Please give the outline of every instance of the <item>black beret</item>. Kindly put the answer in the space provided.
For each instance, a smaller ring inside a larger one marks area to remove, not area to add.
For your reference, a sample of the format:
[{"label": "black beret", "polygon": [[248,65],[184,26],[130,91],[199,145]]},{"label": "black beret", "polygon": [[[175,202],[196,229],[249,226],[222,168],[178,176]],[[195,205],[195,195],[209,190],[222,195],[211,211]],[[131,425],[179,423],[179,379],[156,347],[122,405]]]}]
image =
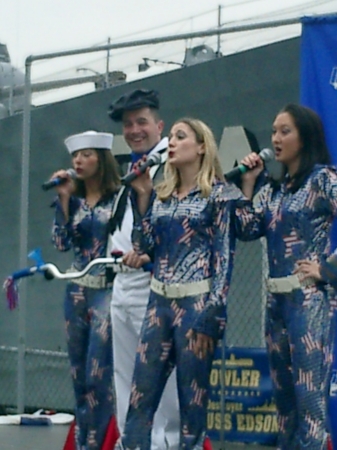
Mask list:
[{"label": "black beret", "polygon": [[159,101],[158,92],[154,90],[137,89],[133,91],[122,96],[117,100],[110,105],[108,112],[109,117],[114,121],[118,122],[122,121],[124,111],[128,111],[140,109],[146,107],[157,109],[159,109]]}]

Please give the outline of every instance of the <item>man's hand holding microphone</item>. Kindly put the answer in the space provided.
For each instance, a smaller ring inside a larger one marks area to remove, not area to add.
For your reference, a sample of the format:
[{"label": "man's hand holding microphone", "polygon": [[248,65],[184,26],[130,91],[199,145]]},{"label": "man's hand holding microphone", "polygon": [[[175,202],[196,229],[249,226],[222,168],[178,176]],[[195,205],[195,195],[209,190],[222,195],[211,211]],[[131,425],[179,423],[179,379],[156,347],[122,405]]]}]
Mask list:
[{"label": "man's hand holding microphone", "polygon": [[148,207],[153,189],[153,182],[150,175],[150,168],[154,165],[161,164],[161,154],[155,154],[148,157],[144,155],[142,159],[135,163],[133,167],[131,172],[122,179],[122,183],[129,185],[134,189],[137,194],[137,202],[139,213],[144,216]]}]

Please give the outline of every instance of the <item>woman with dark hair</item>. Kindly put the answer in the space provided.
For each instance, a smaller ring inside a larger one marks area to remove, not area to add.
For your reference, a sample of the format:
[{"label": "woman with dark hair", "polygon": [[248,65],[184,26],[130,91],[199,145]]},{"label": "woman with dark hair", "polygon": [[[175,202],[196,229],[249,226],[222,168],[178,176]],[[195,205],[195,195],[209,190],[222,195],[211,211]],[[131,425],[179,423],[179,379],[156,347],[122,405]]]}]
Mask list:
[{"label": "woman with dark hair", "polygon": [[[175,365],[180,409],[180,448],[191,450],[202,449],[206,435],[206,420],[209,377],[216,343],[223,335],[226,324],[226,301],[232,271],[235,241],[233,224],[234,201],[242,196],[238,188],[224,181],[214,137],[208,126],[199,120],[187,118],[178,121],[172,126],[169,136],[168,158],[164,169],[164,181],[155,189],[156,195],[154,200],[153,185],[148,173],[141,176],[131,184],[137,195],[133,240],[136,253],[152,255],[154,264],[150,295],[136,356],[129,408],[123,435],[118,449],[132,449],[151,450],[151,429],[154,416],[170,373]],[[125,263],[133,266],[133,256],[125,256]]]},{"label": "woman with dark hair", "polygon": [[[76,423],[75,436],[77,450],[101,450],[109,424],[114,419],[115,407],[113,384],[113,365],[111,343],[112,335],[111,330],[110,307],[111,289],[105,275],[105,266],[95,265],[90,273],[67,284],[64,307],[65,313],[67,344],[76,403],[75,416]],[[52,178],[59,177],[66,180],[57,187],[58,197],[55,203],[55,216],[53,228],[53,242],[58,250],[67,251],[73,247],[75,257],[71,271],[80,271],[91,261],[97,258],[106,256],[109,223],[113,214],[113,209],[120,183],[117,164],[111,152],[113,134],[89,131],[66,138],[65,144],[72,157],[73,166],[76,172],[76,180],[72,180],[66,171],[61,170],[53,174]]]},{"label": "woman with dark hair", "polygon": [[276,160],[283,164],[283,173],[280,181],[267,183],[260,191],[256,202],[252,203],[254,185],[257,177],[263,169],[263,164],[257,153],[251,153],[241,161],[251,169],[242,176],[242,191],[249,200],[238,201],[236,212],[236,225],[238,237],[246,241],[266,237],[270,277],[267,282],[266,328],[265,332],[279,425],[279,450],[327,449],[327,400],[332,357],[333,327],[332,313],[334,294],[327,284],[305,277],[298,269],[301,260],[322,261],[330,252],[330,232],[333,219],[337,211],[337,172],[331,165],[321,120],[315,112],[306,107],[290,103],[278,113],[273,123],[272,138]]},{"label": "woman with dark hair", "polygon": [[[325,139],[324,128],[321,120],[317,114],[312,110],[297,104],[291,104],[286,105],[279,114],[287,115],[291,116],[296,127],[301,141],[301,145],[305,154],[305,158],[300,158],[298,162],[298,166],[293,179],[291,190],[296,192],[303,182],[312,171],[316,163],[317,164],[331,165],[331,160]],[[281,179],[281,183],[288,175],[288,171],[287,164],[283,162],[283,173]],[[282,158],[278,159],[277,148],[275,146],[275,152],[276,160],[282,162]]]}]

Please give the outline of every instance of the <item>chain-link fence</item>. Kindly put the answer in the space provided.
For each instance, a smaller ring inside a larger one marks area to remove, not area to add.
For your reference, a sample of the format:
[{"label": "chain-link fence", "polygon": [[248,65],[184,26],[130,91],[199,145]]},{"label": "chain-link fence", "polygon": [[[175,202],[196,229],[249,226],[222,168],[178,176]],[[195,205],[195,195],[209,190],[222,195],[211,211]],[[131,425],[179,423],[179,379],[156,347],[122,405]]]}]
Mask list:
[{"label": "chain-link fence", "polygon": [[[264,346],[263,329],[264,305],[264,286],[263,279],[266,273],[262,240],[249,243],[238,242],[232,281],[228,298],[228,323],[226,339],[227,346],[242,347],[259,347]],[[27,348],[25,353],[24,364],[24,378],[25,382],[24,397],[25,411],[32,411],[40,408],[67,411],[73,410],[73,397],[70,376],[70,369],[66,352]],[[6,410],[15,410],[17,404],[18,374],[18,348],[11,346],[0,346],[0,405]],[[48,327],[40,331],[39,339],[43,348],[43,334],[48,333]],[[34,280],[34,284],[43,282],[43,280]],[[59,296],[63,297],[63,293],[59,291]]]},{"label": "chain-link fence", "polygon": [[[73,398],[70,380],[69,364],[66,352],[56,352],[37,349],[27,349],[25,356],[25,366],[24,364],[26,386],[24,403],[26,411],[32,411],[42,408],[63,411],[70,411],[73,407]],[[0,348],[1,385],[0,392],[0,403],[5,410],[15,410],[17,399],[18,348],[2,346]]]},{"label": "chain-link fence", "polygon": [[[2,332],[5,337],[6,345],[0,346],[0,406],[5,410],[16,410],[20,398],[27,412],[40,408],[67,411],[71,411],[74,405],[69,366],[64,336],[61,301],[64,295],[65,284],[59,279],[49,283],[38,275],[26,280],[27,288],[26,336],[24,364],[19,364],[20,359],[17,344],[20,340],[20,324],[15,312],[3,311]],[[236,347],[264,347],[264,313],[265,293],[264,282],[267,272],[263,240],[245,243],[237,242],[234,269],[228,299],[228,322],[226,334],[226,345]],[[71,255],[61,255],[53,249],[50,243],[43,244],[43,253],[63,270],[70,265]],[[43,223],[44,234],[47,228],[46,223],[51,224],[53,211],[51,209],[48,215],[41,216],[41,212],[37,210],[31,214],[38,219],[34,223],[34,227],[40,226],[39,221]],[[119,155],[127,157],[124,140],[121,136],[115,136],[115,142]],[[119,158],[119,163],[125,173],[127,159]],[[16,260],[12,255],[7,264],[12,269]],[[226,153],[228,147],[220,146],[220,154]],[[34,234],[36,240],[41,240],[42,236]],[[13,332],[14,327],[18,328],[17,332]]]},{"label": "chain-link fence", "polygon": [[264,320],[265,290],[265,285],[264,281],[267,275],[267,266],[263,244],[263,240],[251,242],[238,242],[236,250],[234,269],[228,297],[228,322],[226,340],[226,346],[243,347],[259,347],[264,346]]},{"label": "chain-link fence", "polygon": [[[155,89],[160,92],[163,117],[168,127],[179,117],[192,115],[206,121],[219,141],[224,128],[244,124],[255,133],[261,147],[270,143],[270,124],[275,112],[286,99],[295,102],[298,95],[298,72],[297,68],[298,40],[258,50],[250,55],[235,55],[234,59],[219,59],[211,64],[199,64],[181,74],[177,70],[171,78],[153,76],[149,82],[138,81],[129,86],[119,86],[66,102],[62,102],[31,110],[31,120],[26,123],[31,125],[29,152],[29,163],[24,167],[29,174],[29,202],[18,202],[24,189],[12,180],[18,180],[22,171],[22,116],[18,115],[1,120],[0,125],[2,163],[0,167],[0,191],[6,194],[0,200],[1,257],[0,274],[2,279],[14,270],[18,270],[18,254],[23,252],[19,245],[20,233],[20,220],[22,205],[29,203],[28,220],[28,250],[41,246],[46,261],[52,261],[64,270],[70,265],[71,255],[66,256],[52,250],[50,239],[50,229],[53,211],[48,207],[52,199],[41,191],[41,185],[57,167],[69,167],[69,158],[64,149],[63,140],[65,136],[90,129],[96,129],[113,132],[117,138],[121,130],[118,124],[112,124],[106,113],[109,103],[131,89],[144,88]],[[72,409],[73,399],[64,334],[61,302],[64,294],[64,284],[55,280],[47,286],[38,275],[27,280],[26,330],[20,335],[21,325],[17,313],[7,311],[4,305],[1,311],[0,332],[0,406],[14,409],[18,407],[19,389],[23,391],[25,409],[44,408],[62,410]],[[238,243],[232,282],[228,299],[228,309],[227,346],[250,347],[264,347],[263,331],[265,294],[263,280],[266,272],[261,241],[249,243]],[[228,161],[229,166],[233,167],[233,154],[240,161],[239,150],[243,148],[236,138],[223,149],[223,162]],[[288,61],[291,68],[286,84],[272,55],[281,53],[289,55]],[[247,61],[267,69],[247,78]],[[271,102],[261,102],[261,98],[265,98],[266,85]],[[210,80],[214,80],[215,89],[211,89]],[[247,98],[250,98],[250,108],[246,107]],[[20,369],[24,371],[24,378],[19,376]],[[25,347],[23,365],[21,356]]]}]

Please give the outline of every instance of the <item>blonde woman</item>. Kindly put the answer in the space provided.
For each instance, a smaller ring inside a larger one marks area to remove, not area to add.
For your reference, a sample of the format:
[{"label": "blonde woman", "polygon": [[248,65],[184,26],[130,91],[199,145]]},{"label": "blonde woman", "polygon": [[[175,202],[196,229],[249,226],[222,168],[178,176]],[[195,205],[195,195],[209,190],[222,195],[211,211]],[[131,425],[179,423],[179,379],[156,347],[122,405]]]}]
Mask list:
[{"label": "blonde woman", "polygon": [[[121,449],[137,448],[143,450],[149,450],[153,417],[160,400],[166,381],[175,365],[177,369],[177,381],[180,410],[181,436],[180,449],[202,449],[205,438],[207,397],[209,377],[216,341],[223,336],[226,323],[226,301],[231,275],[235,242],[232,217],[234,201],[242,196],[236,187],[225,182],[221,170],[214,137],[210,129],[201,121],[187,118],[180,120],[173,125],[169,135],[168,157],[165,168],[163,183],[157,187],[155,196],[150,176],[146,173],[132,183],[136,200],[133,240],[137,254],[148,254],[154,263],[149,301],[137,351],[129,409],[123,435],[116,448]],[[134,265],[135,258],[125,258],[125,264]]]}]

